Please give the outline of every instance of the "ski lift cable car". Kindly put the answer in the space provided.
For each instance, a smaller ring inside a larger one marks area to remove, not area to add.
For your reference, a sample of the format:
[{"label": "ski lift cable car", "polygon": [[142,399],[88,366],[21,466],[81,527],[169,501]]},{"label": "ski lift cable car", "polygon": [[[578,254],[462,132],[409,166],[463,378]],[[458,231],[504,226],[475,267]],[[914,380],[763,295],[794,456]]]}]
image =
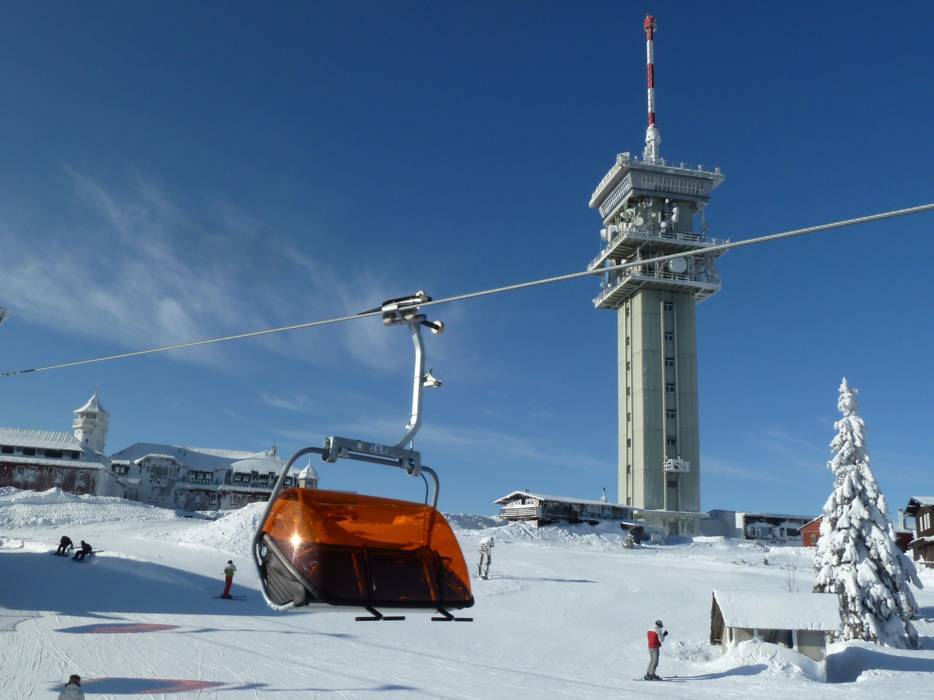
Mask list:
[{"label": "ski lift cable car", "polygon": [[[336,436],[326,437],[323,447],[305,447],[294,454],[280,473],[252,543],[252,554],[267,605],[279,611],[308,606],[362,608],[371,614],[354,618],[359,621],[402,620],[406,617],[381,613],[384,609],[436,610],[433,621],[472,621],[450,612],[473,606],[469,572],[457,539],[443,515],[437,509],[440,485],[437,473],[425,464],[411,443],[421,424],[422,390],[442,385],[425,367],[422,326],[439,335],[445,326],[419,313],[418,305],[432,300],[421,290],[413,296],[387,300],[380,307],[385,325],[408,325],[415,348],[412,411],[402,438],[393,446]],[[329,463],[344,459],[395,467],[426,480],[425,503],[343,492],[284,486],[293,466],[301,456],[316,454]],[[427,474],[433,486],[430,504]]]}]

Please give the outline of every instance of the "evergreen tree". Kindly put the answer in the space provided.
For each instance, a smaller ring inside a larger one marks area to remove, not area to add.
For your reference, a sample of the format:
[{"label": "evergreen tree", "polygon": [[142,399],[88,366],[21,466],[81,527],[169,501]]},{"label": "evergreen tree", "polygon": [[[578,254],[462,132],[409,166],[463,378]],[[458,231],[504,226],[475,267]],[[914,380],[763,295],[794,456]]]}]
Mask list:
[{"label": "evergreen tree", "polygon": [[830,446],[834,453],[828,464],[835,478],[834,491],[825,503],[815,559],[816,577],[815,592],[836,592],[840,598],[843,627],[837,638],[863,640],[901,648],[918,648],[918,635],[910,620],[918,616],[918,608],[909,584],[921,587],[913,562],[896,547],[893,527],[887,518],[886,502],[870,468],[863,421],[857,414],[856,389],[851,389],[845,377],[839,389],[838,409],[843,417],[835,423],[837,434]]}]

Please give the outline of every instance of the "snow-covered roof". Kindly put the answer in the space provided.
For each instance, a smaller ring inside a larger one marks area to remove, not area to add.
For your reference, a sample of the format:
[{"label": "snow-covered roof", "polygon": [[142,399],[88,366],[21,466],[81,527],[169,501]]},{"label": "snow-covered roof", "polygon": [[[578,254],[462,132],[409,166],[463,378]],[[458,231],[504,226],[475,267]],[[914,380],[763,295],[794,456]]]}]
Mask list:
[{"label": "snow-covered roof", "polygon": [[149,454],[158,454],[170,456],[179,463],[195,469],[210,470],[216,468],[227,468],[234,462],[258,455],[252,452],[207,448],[187,447],[155,443],[136,443],[113,454],[111,459],[134,461]]},{"label": "snow-covered roof", "polygon": [[276,472],[280,472],[283,464],[282,460],[275,455],[271,455],[263,453],[233,462],[230,466],[231,470],[238,473],[248,473],[255,472],[259,473]]},{"label": "snow-covered roof", "polygon": [[934,496],[914,496],[909,499],[909,505],[930,506],[934,506]]},{"label": "snow-covered roof", "polygon": [[503,504],[517,497],[522,497],[533,498],[544,501],[551,501],[589,505],[606,506],[627,507],[620,504],[598,500],[581,499],[563,496],[546,495],[528,491],[515,491],[493,502],[497,504]]},{"label": "snow-covered roof", "polygon": [[138,458],[132,461],[137,464],[141,464],[145,460],[162,460],[176,462],[176,458],[171,455],[158,453],[150,453]]},{"label": "snow-covered roof", "polygon": [[296,476],[297,479],[303,479],[308,480],[312,479],[317,481],[319,477],[315,469],[309,464],[299,471]]},{"label": "snow-covered roof", "polygon": [[787,630],[814,630],[831,631],[840,629],[841,622],[838,597],[834,594],[814,593],[793,593],[777,591],[736,591],[714,590],[713,594],[722,614],[726,626],[730,627]]},{"label": "snow-covered roof", "polygon": [[925,537],[920,537],[913,540],[908,544],[908,548],[913,548],[917,546],[922,545],[934,543],[934,536],[923,536]]},{"label": "snow-covered roof", "polygon": [[47,449],[73,450],[83,452],[84,448],[71,432],[58,432],[13,428],[0,428],[0,444],[17,447],[29,447]]},{"label": "snow-covered roof", "polygon": [[107,413],[100,403],[96,393],[94,393],[84,405],[74,411],[75,414],[79,414],[89,412]]}]

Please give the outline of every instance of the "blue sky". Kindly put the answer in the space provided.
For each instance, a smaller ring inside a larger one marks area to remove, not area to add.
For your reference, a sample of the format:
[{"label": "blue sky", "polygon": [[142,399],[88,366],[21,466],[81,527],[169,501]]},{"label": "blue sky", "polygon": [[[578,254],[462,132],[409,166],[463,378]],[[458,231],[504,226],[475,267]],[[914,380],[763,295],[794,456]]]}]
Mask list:
[{"label": "blue sky", "polygon": [[[0,30],[0,252],[0,300],[13,314],[0,331],[0,366],[15,369],[353,312],[422,288],[435,297],[582,269],[599,249],[599,218],[586,202],[618,151],[642,149],[645,119],[643,13],[656,14],[657,111],[664,157],[723,168],[726,178],[707,209],[711,236],[735,239],[934,201],[931,3],[705,3],[276,3],[7,4]],[[832,486],[827,461],[841,376],[859,389],[875,472],[894,509],[912,495],[934,493],[930,401],[932,215],[928,214],[729,253],[719,262],[724,291],[698,308],[703,507],[816,514]],[[592,308],[598,282],[586,280],[436,309],[449,331],[428,339],[428,362],[446,384],[426,397],[425,425],[417,443],[441,474],[444,510],[491,513],[494,499],[518,487],[592,498],[616,490],[616,315]],[[411,344],[406,332],[366,321],[241,343],[1,380],[0,425],[68,430],[72,413],[96,388],[111,415],[110,451],[141,440],[258,451],[275,443],[283,454],[333,433],[394,442],[408,417]],[[324,485],[417,497],[421,486],[403,476],[348,464],[321,468]]]}]

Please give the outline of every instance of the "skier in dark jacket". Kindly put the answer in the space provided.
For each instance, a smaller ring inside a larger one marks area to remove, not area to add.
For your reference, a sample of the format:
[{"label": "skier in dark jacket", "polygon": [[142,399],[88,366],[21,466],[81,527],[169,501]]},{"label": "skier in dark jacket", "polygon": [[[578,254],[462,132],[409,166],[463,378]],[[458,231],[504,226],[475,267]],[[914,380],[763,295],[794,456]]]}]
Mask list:
[{"label": "skier in dark jacket", "polygon": [[647,637],[649,653],[649,664],[644,679],[647,680],[661,680],[655,673],[657,668],[659,657],[659,651],[662,643],[668,632],[663,628],[663,624],[661,620],[656,620],[654,627],[647,632]]},{"label": "skier in dark jacket", "polygon": [[91,545],[82,540],[80,550],[75,553],[74,558],[76,560],[81,561],[88,555],[92,554],[92,549]]},{"label": "skier in dark jacket", "polygon": [[69,550],[73,549],[73,542],[68,537],[63,535],[60,540],[60,543],[55,553],[60,556],[66,556]]}]

